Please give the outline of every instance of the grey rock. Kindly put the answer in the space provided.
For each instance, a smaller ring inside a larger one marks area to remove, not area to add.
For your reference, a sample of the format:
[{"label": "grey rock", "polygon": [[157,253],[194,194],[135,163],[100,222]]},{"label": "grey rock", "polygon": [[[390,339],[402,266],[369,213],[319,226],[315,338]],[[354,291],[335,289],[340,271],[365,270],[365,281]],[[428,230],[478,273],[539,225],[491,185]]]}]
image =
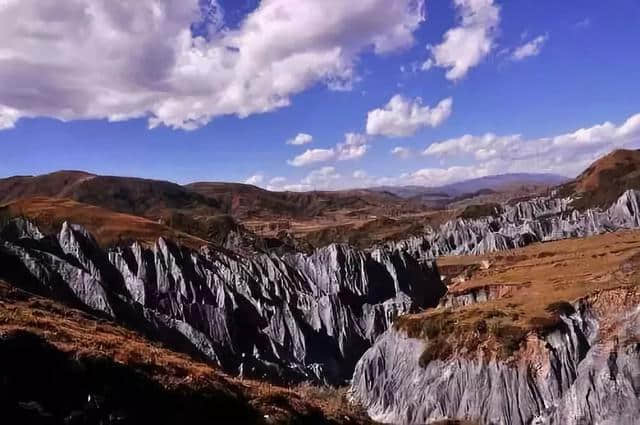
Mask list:
[{"label": "grey rock", "polygon": [[588,302],[582,301],[575,305],[576,313],[562,317],[562,326],[546,336],[529,336],[527,346],[510,359],[487,358],[480,352],[473,355],[458,352],[448,359],[432,361],[426,365],[420,365],[419,358],[429,341],[409,338],[402,332],[392,328],[382,335],[363,356],[356,366],[350,391],[353,398],[365,406],[372,418],[384,423],[403,424],[422,424],[449,418],[474,420],[486,425],[565,424],[575,425],[596,424],[637,424],[640,419],[640,349],[639,340],[640,310],[635,308],[616,317],[615,333],[600,333],[601,317],[597,317]]},{"label": "grey rock", "polygon": [[433,258],[443,255],[483,254],[525,246],[533,242],[542,242],[570,238],[583,237],[626,228],[635,228],[640,226],[640,191],[628,190],[612,205],[604,211],[598,208],[580,211],[571,208],[571,198],[544,197],[504,206],[496,215],[474,219],[458,219],[446,222],[437,229],[430,229],[423,235],[414,237],[394,244],[396,246],[401,245],[418,258]]},{"label": "grey rock", "polygon": [[331,383],[340,383],[349,378],[359,357],[392,322],[398,315],[436,305],[446,290],[435,267],[429,262],[419,261],[402,249],[380,247],[366,253],[344,245],[331,245],[308,254],[259,254],[246,256],[211,247],[204,247],[198,251],[185,248],[161,238],[150,248],[137,243],[103,251],[83,227],[64,223],[56,238],[43,238],[33,225],[20,223],[21,232],[12,232],[12,237],[0,240],[0,258],[13,264],[20,263],[26,276],[12,281],[33,281],[48,294],[69,298],[87,307],[139,328],[153,329],[157,334],[169,330],[187,340],[196,351],[227,370],[249,376],[276,378],[288,381],[315,380]]}]

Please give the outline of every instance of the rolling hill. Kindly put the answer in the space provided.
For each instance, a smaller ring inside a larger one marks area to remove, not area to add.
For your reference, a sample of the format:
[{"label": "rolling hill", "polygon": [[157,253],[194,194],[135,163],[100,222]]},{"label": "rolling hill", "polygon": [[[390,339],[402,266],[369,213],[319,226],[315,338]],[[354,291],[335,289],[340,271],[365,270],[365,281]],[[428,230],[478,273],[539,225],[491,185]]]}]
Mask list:
[{"label": "rolling hill", "polygon": [[559,188],[559,195],[564,196],[573,196],[575,199],[572,204],[575,208],[584,209],[595,207],[607,207],[624,192],[629,189],[640,189],[640,151],[620,149],[614,151],[591,164],[586,170],[577,177]]}]

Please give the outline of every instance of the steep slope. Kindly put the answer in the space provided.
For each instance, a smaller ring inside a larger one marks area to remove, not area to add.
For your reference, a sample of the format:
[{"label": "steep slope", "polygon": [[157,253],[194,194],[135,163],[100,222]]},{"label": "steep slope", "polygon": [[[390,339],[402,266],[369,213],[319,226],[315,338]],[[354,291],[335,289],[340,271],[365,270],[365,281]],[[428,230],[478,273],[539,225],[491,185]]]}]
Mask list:
[{"label": "steep slope", "polygon": [[596,207],[607,207],[625,191],[631,189],[640,190],[640,151],[620,149],[612,152],[596,161],[575,179],[560,187],[559,192],[560,196],[572,196],[577,199],[572,204],[579,209],[584,209]]},{"label": "steep slope", "polygon": [[37,223],[47,234],[59,230],[63,222],[68,220],[81,225],[88,229],[95,237],[99,245],[105,247],[135,241],[151,245],[160,237],[168,238],[195,249],[207,244],[205,240],[175,230],[163,224],[142,217],[115,212],[99,207],[62,198],[32,197],[34,198],[22,198],[0,207],[0,217],[25,217]]},{"label": "steep slope", "polygon": [[171,350],[116,323],[20,290],[0,280],[0,404],[4,423],[37,424],[67,424],[74,423],[135,424],[146,423],[169,424],[197,423],[288,424],[367,424],[371,422],[356,407],[348,404],[340,392],[301,386],[292,390],[273,386],[262,382],[235,379],[203,362]]},{"label": "steep slope", "polygon": [[56,198],[66,198],[119,212],[143,216],[155,219],[162,217],[167,211],[184,209],[210,214],[220,213],[218,202],[188,190],[177,184],[164,181],[125,177],[107,176],[99,176],[79,171],[63,171],[37,176],[20,176],[0,180],[0,204],[28,197],[40,196]]},{"label": "steep slope", "polygon": [[168,336],[234,373],[291,381],[312,380],[340,383],[349,377],[358,358],[389,325],[397,315],[436,304],[445,291],[436,269],[428,263],[418,261],[401,249],[379,248],[367,253],[340,245],[332,245],[309,254],[289,254],[281,256],[262,254],[248,257],[208,247],[195,251],[161,238],[150,248],[139,243],[103,250],[83,227],[64,223],[59,233],[46,237],[31,223],[18,219],[8,222],[0,234],[0,261],[8,266],[0,269],[0,277],[33,290],[62,299],[121,320],[154,335]]},{"label": "steep slope", "polygon": [[356,367],[352,385],[352,395],[365,406],[374,419],[392,424],[421,424],[445,418],[473,419],[483,424],[507,425],[550,424],[636,424],[640,418],[639,383],[640,373],[640,316],[638,308],[640,301],[640,232],[636,230],[607,234],[579,240],[565,240],[482,257],[444,258],[438,260],[445,270],[454,265],[467,265],[466,270],[453,280],[449,292],[437,308],[415,315],[402,316],[363,356]]},{"label": "steep slope", "polygon": [[433,258],[444,255],[480,254],[526,246],[532,243],[587,236],[627,228],[634,228],[640,226],[640,191],[627,190],[606,209],[594,208],[581,211],[573,207],[574,200],[570,198],[542,197],[516,203],[512,205],[490,205],[468,212],[468,218],[459,218],[445,223],[434,229],[430,229],[423,235],[410,238],[395,244],[403,244],[419,258]]},{"label": "steep slope", "polygon": [[60,198],[71,198],[75,187],[85,181],[96,177],[95,175],[81,171],[60,171],[52,173],[38,176],[16,176],[3,179],[0,179],[0,204],[6,203],[18,199],[38,196]]}]

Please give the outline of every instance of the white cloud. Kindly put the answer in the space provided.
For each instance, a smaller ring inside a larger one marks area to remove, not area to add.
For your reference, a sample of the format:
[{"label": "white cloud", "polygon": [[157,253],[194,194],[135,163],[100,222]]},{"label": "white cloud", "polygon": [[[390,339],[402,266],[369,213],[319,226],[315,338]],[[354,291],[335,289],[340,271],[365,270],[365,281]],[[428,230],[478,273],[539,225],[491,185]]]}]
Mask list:
[{"label": "white cloud", "polygon": [[[150,126],[164,125],[175,128],[194,129],[221,115],[234,114],[241,117],[266,112],[289,105],[292,96],[317,83],[324,83],[335,89],[348,88],[357,75],[356,66],[360,53],[371,48],[377,55],[404,48],[414,43],[413,33],[424,19],[424,0],[363,0],[355,2],[340,0],[263,0],[235,29],[223,28],[223,15],[216,0],[209,0],[200,8],[200,0],[148,0],[126,1],[96,0],[22,0],[0,2],[0,105],[18,112],[8,117],[3,113],[3,126],[13,123],[13,116],[45,116],[63,120],[94,119],[124,120],[136,117],[148,117]],[[205,34],[193,35],[190,29],[194,22]]]},{"label": "white cloud", "polygon": [[311,135],[304,133],[298,133],[295,137],[286,141],[286,144],[293,145],[303,145],[311,143],[313,141],[313,137]]},{"label": "white cloud", "polygon": [[369,148],[367,136],[356,133],[346,133],[344,142],[337,144],[335,148],[325,149],[309,149],[292,159],[287,161],[288,164],[297,167],[304,166],[319,162],[324,162],[332,160],[340,160],[340,161],[357,159],[365,155]]},{"label": "white cloud", "polygon": [[16,123],[20,117],[20,113],[18,110],[1,105],[0,106],[0,130],[2,130],[14,128]]},{"label": "white cloud", "polygon": [[358,146],[346,145],[339,150],[337,160],[350,160],[359,158],[365,155],[368,150],[368,145],[360,145]]},{"label": "white cloud", "polygon": [[337,145],[336,150],[338,160],[350,160],[359,158],[365,155],[369,148],[367,136],[357,133],[346,133],[344,142]]},{"label": "white cloud", "polygon": [[489,133],[483,136],[468,135],[432,144],[422,153],[425,155],[461,161],[474,161],[477,167],[490,167],[501,172],[550,172],[571,176],[576,175],[598,158],[614,149],[627,147],[636,148],[640,147],[640,114],[636,114],[618,126],[610,122],[579,129],[573,132],[545,138],[527,140],[520,135],[499,136]]},{"label": "white cloud", "polygon": [[453,0],[460,16],[460,25],[448,30],[445,34],[441,43],[435,46],[429,46],[432,56],[431,61],[424,62],[423,69],[429,69],[432,65],[447,69],[446,78],[450,80],[458,80],[466,75],[469,70],[480,63],[491,51],[495,45],[494,41],[500,19],[500,8],[491,0]]},{"label": "white cloud", "polygon": [[277,176],[270,179],[267,186],[266,187],[267,190],[272,191],[279,191],[283,190],[283,186],[284,187],[287,180],[286,178],[281,176]]},{"label": "white cloud", "polygon": [[398,157],[403,159],[407,159],[410,155],[412,151],[408,148],[400,146],[397,146],[391,150],[391,154]]},{"label": "white cloud", "polygon": [[260,185],[264,180],[264,175],[260,173],[253,175],[248,178],[244,181],[245,184],[254,185]]},{"label": "white cloud", "polygon": [[340,179],[341,175],[337,173],[335,168],[331,166],[326,166],[319,169],[311,171],[301,182],[301,184],[314,189],[328,189],[333,187],[336,181]]},{"label": "white cloud", "polygon": [[407,99],[400,95],[395,95],[390,100],[383,108],[376,109],[368,112],[366,127],[367,134],[374,135],[382,135],[392,137],[400,137],[413,135],[417,131],[425,126],[436,127],[446,120],[450,116],[452,109],[452,98],[447,98],[441,101],[434,107],[422,106],[422,101],[419,97],[413,100]]},{"label": "white cloud", "polygon": [[363,170],[356,170],[352,173],[352,177],[355,179],[364,179],[368,178],[368,174]]},{"label": "white cloud", "polygon": [[333,148],[329,149],[308,149],[303,153],[297,156],[293,159],[287,161],[289,165],[299,167],[311,164],[318,162],[322,162],[334,159],[336,154]]},{"label": "white cloud", "polygon": [[[360,169],[339,174],[333,166],[326,166],[312,171],[300,181],[286,185],[284,180],[275,181],[279,187],[269,190],[291,190],[295,191],[322,190],[332,190],[379,185],[411,185],[438,186],[483,176],[515,172],[542,172],[555,173],[571,177],[581,172],[595,160],[617,148],[640,148],[640,112],[618,125],[609,122],[550,137],[535,139],[526,139],[517,134],[501,136],[490,133],[480,136],[466,135],[433,144],[423,151],[423,155],[440,160],[440,166],[427,167],[393,176],[373,176]],[[355,144],[364,143],[361,138],[357,135],[344,138]]]},{"label": "white cloud", "polygon": [[403,181],[407,184],[427,186],[439,186],[459,181],[482,177],[493,174],[498,172],[495,168],[483,166],[454,166],[446,168],[426,168],[420,169],[404,177]]},{"label": "white cloud", "polygon": [[281,190],[284,191],[302,192],[309,191],[313,189],[310,185],[302,184],[291,184],[283,186]]},{"label": "white cloud", "polygon": [[548,39],[548,35],[541,35],[526,43],[520,46],[515,49],[512,55],[512,60],[519,61],[532,56],[537,56],[541,52],[542,48]]},{"label": "white cloud", "polygon": [[432,59],[428,59],[422,63],[420,67],[421,70],[423,71],[427,71],[431,69],[434,65],[434,63]]}]

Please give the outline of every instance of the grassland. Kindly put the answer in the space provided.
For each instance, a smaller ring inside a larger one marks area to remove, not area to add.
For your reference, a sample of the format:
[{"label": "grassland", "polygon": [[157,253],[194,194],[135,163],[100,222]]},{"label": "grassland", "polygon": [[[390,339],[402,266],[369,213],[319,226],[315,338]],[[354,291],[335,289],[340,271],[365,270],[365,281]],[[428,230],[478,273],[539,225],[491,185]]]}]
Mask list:
[{"label": "grassland", "polygon": [[[372,424],[362,412],[347,401],[344,390],[303,385],[291,388],[278,387],[267,383],[230,377],[210,365],[169,349],[115,323],[26,292],[0,281],[0,358],[8,357],[6,343],[16,336],[30,335],[47,344],[68,359],[75,361],[72,371],[85,370],[92,380],[109,380],[114,372],[122,379],[132,380],[117,391],[131,391],[126,387],[138,385],[145,390],[161,393],[167,403],[180,402],[192,404],[209,418],[244,418],[242,423],[327,424]],[[27,352],[19,347],[13,368],[19,368],[22,357],[27,358],[37,350],[30,346]],[[25,369],[40,370],[38,363],[48,364],[49,359],[40,354],[38,358],[25,365]],[[132,402],[141,404],[147,395],[131,394]],[[211,409],[236,409],[236,412],[216,412]],[[25,382],[34,373],[25,370]],[[109,382],[108,387],[121,385],[117,382]],[[59,388],[63,389],[63,382],[54,382]],[[105,364],[109,364],[108,371],[105,376]],[[42,375],[33,378],[41,381]],[[34,386],[27,382],[30,391]],[[42,370],[39,375],[50,373]],[[101,365],[98,374],[96,365]]]},{"label": "grassland", "polygon": [[470,350],[483,345],[494,354],[507,358],[517,350],[529,333],[546,333],[558,326],[560,313],[571,313],[571,302],[595,293],[616,288],[635,287],[640,281],[640,230],[626,230],[587,238],[541,243],[510,251],[481,256],[453,256],[440,258],[437,263],[444,274],[457,274],[450,282],[448,297],[452,298],[475,291],[489,291],[489,301],[445,308],[441,307],[418,314],[401,317],[396,323],[396,327],[407,331],[411,336],[425,338],[431,341],[423,357],[424,362],[450,355],[455,347]]}]

